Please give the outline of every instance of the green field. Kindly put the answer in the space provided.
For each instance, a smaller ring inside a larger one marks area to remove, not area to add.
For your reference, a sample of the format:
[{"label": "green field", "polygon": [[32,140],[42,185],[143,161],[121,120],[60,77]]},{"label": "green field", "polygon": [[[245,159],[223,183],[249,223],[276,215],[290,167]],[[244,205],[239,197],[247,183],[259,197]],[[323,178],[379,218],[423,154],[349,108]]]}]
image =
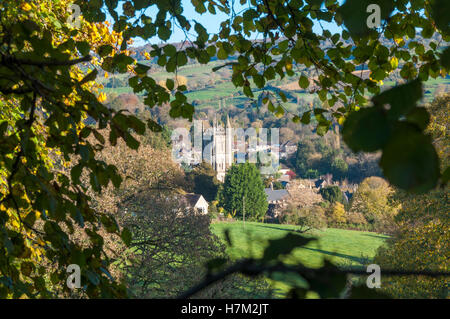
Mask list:
[{"label": "green field", "polygon": [[[186,92],[186,96],[190,102],[196,101],[196,109],[199,110],[209,107],[217,109],[220,107],[225,108],[230,105],[236,106],[240,108],[244,107],[249,100],[242,92],[241,88],[236,88],[231,81],[232,72],[229,67],[221,69],[216,72],[211,71],[213,68],[224,64],[224,61],[214,61],[207,65],[201,65],[197,64],[184,66],[178,70],[177,75],[186,77],[188,92]],[[115,81],[112,89],[106,87],[102,90],[107,94],[115,93],[117,94],[132,93],[132,89],[128,85],[128,80],[129,74],[116,74],[107,79],[99,77],[98,82],[105,85],[110,81]],[[447,87],[450,85],[450,78],[440,78],[434,79],[430,79],[424,83],[424,95],[423,102],[431,102],[438,86]],[[288,91],[293,98],[283,104],[285,108],[292,112],[296,112],[298,106],[295,97],[300,98],[308,103],[313,101],[318,96],[309,93],[294,91]],[[282,79],[272,80],[266,84],[274,86],[284,85],[298,80],[299,72],[294,76]],[[164,81],[168,78],[174,78],[175,74],[162,70],[150,74],[157,82]],[[395,81],[386,80],[384,83],[384,88],[388,88],[395,85]],[[257,97],[261,91],[253,86],[255,97]],[[140,63],[148,64],[147,60]],[[144,95],[142,91],[139,95]]]},{"label": "green field", "polygon": [[[300,261],[306,265],[312,267],[320,267],[325,257],[340,266],[362,266],[368,263],[374,256],[378,247],[384,243],[388,236],[375,233],[330,228],[322,231],[318,230],[314,230],[303,235],[310,237],[316,237],[317,241],[310,242],[307,246],[295,249],[292,257],[288,258],[285,262],[293,262]],[[261,257],[268,240],[283,237],[288,232],[295,230],[298,227],[290,225],[269,224],[250,222],[245,222],[245,228],[243,222],[238,221],[234,222],[221,222],[212,224],[212,232],[224,240],[224,230],[229,229],[231,239],[233,246],[226,249],[231,259],[236,259],[248,257]],[[282,296],[288,287],[280,283],[272,282],[273,286]]]}]

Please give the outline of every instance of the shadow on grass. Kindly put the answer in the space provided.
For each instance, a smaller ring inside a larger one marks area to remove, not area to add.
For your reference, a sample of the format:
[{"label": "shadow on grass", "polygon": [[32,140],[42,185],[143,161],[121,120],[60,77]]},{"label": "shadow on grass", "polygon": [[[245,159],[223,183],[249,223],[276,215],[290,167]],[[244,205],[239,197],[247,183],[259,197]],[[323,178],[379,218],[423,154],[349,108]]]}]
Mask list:
[{"label": "shadow on grass", "polygon": [[363,258],[353,256],[336,252],[332,252],[323,250],[322,249],[307,247],[300,247],[301,249],[305,249],[321,253],[325,255],[329,255],[331,256],[343,258],[348,260],[362,264],[364,263],[365,259]]},{"label": "shadow on grass", "polygon": [[251,225],[253,226],[265,228],[269,228],[283,231],[292,232],[297,232],[295,231],[299,228],[284,228],[283,225],[278,226],[280,227],[272,226],[277,224],[264,224],[262,225]]},{"label": "shadow on grass", "polygon": [[367,234],[363,234],[363,236],[366,236],[376,238],[385,240],[390,238],[390,236],[386,235],[379,235]]}]

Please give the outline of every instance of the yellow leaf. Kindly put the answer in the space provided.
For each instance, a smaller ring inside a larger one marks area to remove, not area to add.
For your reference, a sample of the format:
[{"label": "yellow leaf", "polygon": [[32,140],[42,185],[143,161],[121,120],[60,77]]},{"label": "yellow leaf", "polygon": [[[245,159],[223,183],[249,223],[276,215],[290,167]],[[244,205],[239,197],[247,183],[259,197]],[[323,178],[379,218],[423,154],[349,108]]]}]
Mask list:
[{"label": "yellow leaf", "polygon": [[392,69],[396,69],[398,66],[398,59],[396,57],[392,57],[390,61],[390,62]]},{"label": "yellow leaf", "polygon": [[32,8],[30,4],[28,3],[22,3],[22,5],[20,6],[22,10],[26,11],[30,11]]},{"label": "yellow leaf", "polygon": [[394,38],[394,42],[395,41],[397,45],[402,46],[405,44],[404,39],[402,38]]},{"label": "yellow leaf", "polygon": [[100,93],[98,97],[98,101],[102,103],[105,101],[106,101],[106,94],[102,92],[103,93]]}]

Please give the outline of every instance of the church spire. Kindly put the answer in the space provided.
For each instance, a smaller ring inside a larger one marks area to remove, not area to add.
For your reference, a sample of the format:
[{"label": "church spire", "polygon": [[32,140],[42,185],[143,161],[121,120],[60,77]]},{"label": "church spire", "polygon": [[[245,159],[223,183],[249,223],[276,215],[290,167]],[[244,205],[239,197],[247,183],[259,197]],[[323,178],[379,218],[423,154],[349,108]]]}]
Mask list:
[{"label": "church spire", "polygon": [[217,115],[215,112],[214,119],[213,123],[214,131],[218,128]]}]

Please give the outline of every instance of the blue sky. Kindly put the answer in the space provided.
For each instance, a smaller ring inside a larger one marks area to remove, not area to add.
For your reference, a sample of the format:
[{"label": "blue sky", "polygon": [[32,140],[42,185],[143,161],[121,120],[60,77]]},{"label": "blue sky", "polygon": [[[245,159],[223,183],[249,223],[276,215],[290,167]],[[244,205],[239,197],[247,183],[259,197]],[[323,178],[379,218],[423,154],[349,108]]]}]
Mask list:
[{"label": "blue sky", "polygon": [[[216,15],[211,15],[208,11],[202,15],[196,12],[190,0],[182,0],[184,10],[183,15],[190,21],[194,20],[202,24],[206,28],[209,33],[214,33],[218,32],[220,27],[220,23],[228,17],[224,13],[217,11]],[[168,42],[179,42],[185,40],[185,35],[179,28],[175,27],[173,30],[174,32]],[[333,23],[322,22],[322,26],[326,29],[330,30],[333,33],[339,32],[340,28]],[[134,45],[138,46],[147,43],[159,43],[160,41],[158,37],[154,37],[146,42],[141,39],[135,39]],[[235,1],[235,11],[237,12],[244,7],[239,5],[239,1]],[[314,25],[314,32],[322,33],[321,27],[318,24]],[[195,39],[195,32],[192,27],[191,33],[194,36],[190,39]],[[147,16],[155,16],[151,12],[147,12]],[[120,10],[121,12],[121,6],[119,6]]]}]

